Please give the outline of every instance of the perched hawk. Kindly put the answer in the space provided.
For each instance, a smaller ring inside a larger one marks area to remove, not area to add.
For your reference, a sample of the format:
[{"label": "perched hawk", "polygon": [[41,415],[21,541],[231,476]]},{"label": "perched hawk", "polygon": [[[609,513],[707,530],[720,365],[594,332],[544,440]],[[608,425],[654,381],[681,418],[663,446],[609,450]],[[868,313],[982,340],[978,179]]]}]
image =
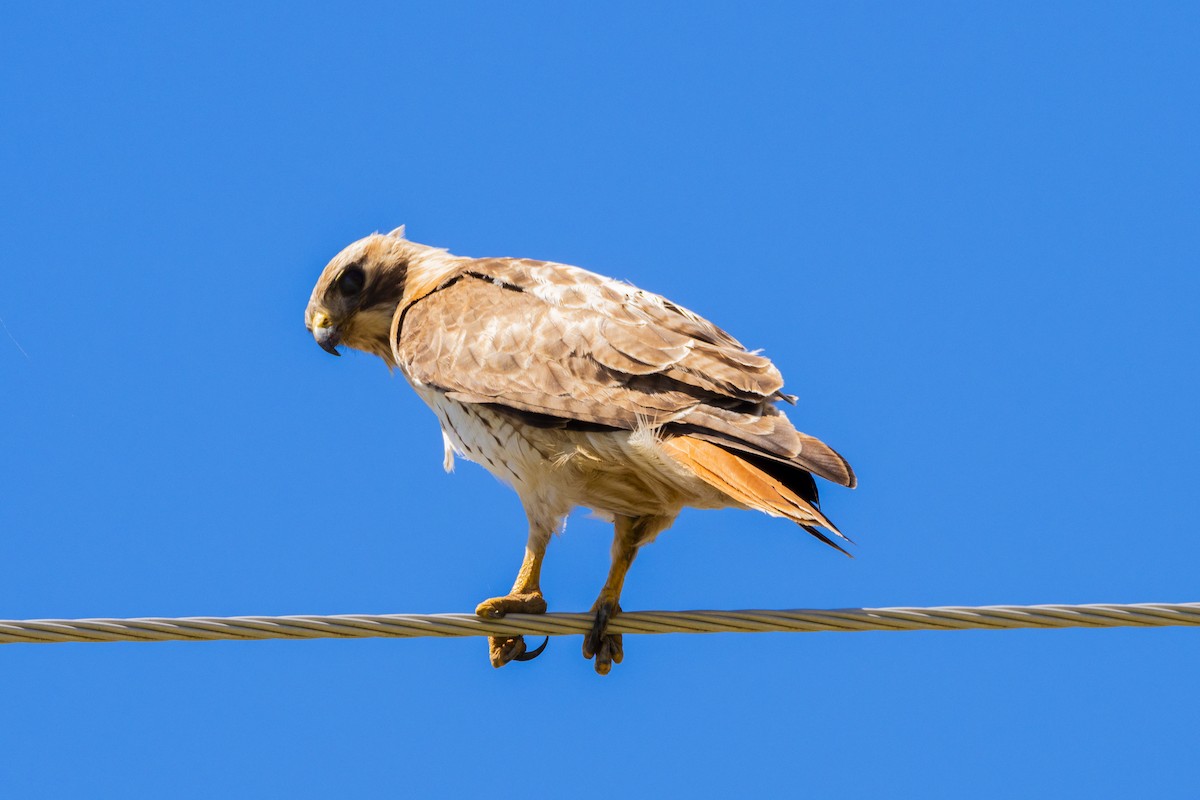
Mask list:
[{"label": "perched hawk", "polygon": [[[724,330],[664,298],[572,266],[514,258],[464,258],[404,239],[402,228],[385,235],[375,234],[349,245],[324,268],[306,310],[306,325],[321,348],[337,356],[339,343],[373,354],[400,371],[441,422],[447,470],[457,454],[477,463],[516,489],[530,523],[524,559],[510,594],[481,602],[475,613],[495,619],[509,612],[544,613],[539,574],[547,544],[574,506],[588,507],[613,520],[615,531],[611,570],[593,607],[595,622],[583,645],[584,654],[602,675],[623,657],[621,636],[606,631],[616,613],[625,576],[638,550],[670,526],[683,507],[754,509],[791,520],[822,541],[841,550],[819,527],[846,539],[820,510],[813,474],[850,488],[857,482],[847,461],[824,443],[795,429],[775,403],[795,399],[781,392],[782,376],[766,357],[748,351]],[[531,658],[521,637],[493,637],[489,644],[493,666]]]}]

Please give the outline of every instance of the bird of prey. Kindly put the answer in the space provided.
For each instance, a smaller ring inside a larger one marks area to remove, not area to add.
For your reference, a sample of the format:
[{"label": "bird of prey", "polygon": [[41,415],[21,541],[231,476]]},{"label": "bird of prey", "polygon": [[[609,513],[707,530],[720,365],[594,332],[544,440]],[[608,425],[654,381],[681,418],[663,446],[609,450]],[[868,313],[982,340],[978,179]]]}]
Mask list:
[{"label": "bird of prey", "polygon": [[[683,507],[753,509],[790,520],[823,542],[845,552],[829,535],[846,539],[820,509],[814,475],[851,488],[857,483],[848,461],[818,439],[797,431],[776,403],[796,399],[782,392],[782,376],[767,358],[746,348],[721,328],[665,298],[573,266],[518,258],[466,258],[406,239],[402,228],[358,240],[337,254],[322,271],[305,312],[306,326],[322,349],[337,356],[339,343],[378,356],[402,374],[441,423],[447,472],[456,454],[479,464],[517,491],[530,525],[523,560],[510,594],[482,601],[475,613],[497,619],[508,613],[545,613],[540,575],[547,544],[574,507],[587,507],[615,524],[611,571],[593,607],[594,622],[582,651],[601,675],[624,657],[621,636],[607,632],[637,550],[670,526]],[[533,658],[521,636],[489,638],[492,665]]]}]

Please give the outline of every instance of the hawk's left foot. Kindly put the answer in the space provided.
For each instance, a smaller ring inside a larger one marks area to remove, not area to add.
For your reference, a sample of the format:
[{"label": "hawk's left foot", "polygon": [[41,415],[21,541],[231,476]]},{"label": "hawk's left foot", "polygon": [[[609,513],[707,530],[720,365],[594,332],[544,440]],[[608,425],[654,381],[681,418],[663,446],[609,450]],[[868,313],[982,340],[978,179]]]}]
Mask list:
[{"label": "hawk's left foot", "polygon": [[[491,619],[500,619],[508,613],[525,613],[536,614],[545,613],[548,605],[540,592],[514,593],[501,597],[491,598],[479,604],[474,612],[481,617]],[[545,648],[548,642],[548,637],[537,649],[527,652],[523,637],[489,636],[489,655],[492,665],[497,668],[513,661],[528,661],[537,657]]]},{"label": "hawk's left foot", "polygon": [[591,631],[585,635],[583,645],[583,654],[586,659],[595,659],[594,668],[598,674],[605,675],[609,673],[613,663],[620,663],[623,658],[622,634],[606,634],[610,619],[621,611],[619,604],[615,601],[608,601],[600,598],[593,607],[595,618]]}]

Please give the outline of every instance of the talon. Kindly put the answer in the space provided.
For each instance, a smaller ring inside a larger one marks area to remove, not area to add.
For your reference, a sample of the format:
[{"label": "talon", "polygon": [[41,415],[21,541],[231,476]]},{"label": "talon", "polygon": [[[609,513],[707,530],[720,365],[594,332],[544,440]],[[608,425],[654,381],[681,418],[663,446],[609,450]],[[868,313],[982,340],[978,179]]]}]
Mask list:
[{"label": "talon", "polygon": [[611,615],[611,607],[607,604],[602,604],[595,610],[595,617],[592,628],[585,637],[584,646],[584,657],[590,659],[600,651]]},{"label": "talon", "polygon": [[538,657],[546,648],[550,637],[546,636],[542,644],[532,651],[528,651],[514,657],[513,660],[523,662],[531,661]]},{"label": "talon", "polygon": [[490,661],[494,667],[499,668],[520,657],[525,651],[525,645],[522,636],[514,637],[489,637],[489,649]]},{"label": "talon", "polygon": [[593,630],[598,630],[601,636],[606,629],[611,617],[612,607],[607,604],[603,604],[597,610]]}]

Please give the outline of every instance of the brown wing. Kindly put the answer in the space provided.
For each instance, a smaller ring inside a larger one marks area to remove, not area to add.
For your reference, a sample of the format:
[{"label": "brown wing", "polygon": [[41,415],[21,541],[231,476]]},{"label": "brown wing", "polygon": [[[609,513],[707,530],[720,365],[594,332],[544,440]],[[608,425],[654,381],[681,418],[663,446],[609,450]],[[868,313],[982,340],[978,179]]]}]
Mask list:
[{"label": "brown wing", "polygon": [[845,460],[817,440],[797,432],[774,404],[781,395],[782,377],[766,357],[747,352],[733,337],[708,321],[660,297],[574,267],[526,260],[484,259],[472,261],[437,288],[396,312],[391,335],[396,362],[414,379],[443,390],[461,402],[494,404],[549,417],[626,429],[642,426],[668,426],[739,449],[798,466],[844,485],[854,486],[854,476]]}]

